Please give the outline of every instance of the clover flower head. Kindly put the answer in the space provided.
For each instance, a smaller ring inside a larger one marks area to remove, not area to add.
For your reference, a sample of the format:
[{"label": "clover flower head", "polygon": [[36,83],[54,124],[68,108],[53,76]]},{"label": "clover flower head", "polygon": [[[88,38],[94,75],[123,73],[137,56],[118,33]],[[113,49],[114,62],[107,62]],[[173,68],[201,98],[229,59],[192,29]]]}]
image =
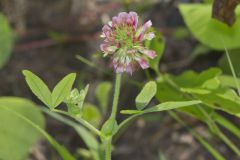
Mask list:
[{"label": "clover flower head", "polygon": [[100,47],[104,54],[104,56],[110,56],[111,64],[117,73],[121,73],[126,72],[131,74],[140,67],[143,69],[145,69],[149,67],[148,61],[146,60],[146,56],[152,59],[156,57],[156,52],[152,50],[147,49],[144,45],[144,40],[151,40],[155,37],[154,33],[150,31],[150,27],[152,26],[152,22],[150,20],[143,24],[142,26],[138,27],[138,17],[137,13],[133,12],[125,13],[127,12],[120,12],[117,16],[113,17],[111,21],[106,25],[102,29],[102,33],[101,37],[104,38],[104,42],[100,46]]}]

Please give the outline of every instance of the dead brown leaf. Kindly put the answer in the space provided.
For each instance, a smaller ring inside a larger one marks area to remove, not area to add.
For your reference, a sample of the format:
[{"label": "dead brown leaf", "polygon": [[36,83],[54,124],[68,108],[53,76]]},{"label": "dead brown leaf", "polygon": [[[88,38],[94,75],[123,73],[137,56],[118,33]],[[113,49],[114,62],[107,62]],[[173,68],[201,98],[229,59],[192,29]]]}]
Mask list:
[{"label": "dead brown leaf", "polygon": [[240,0],[214,0],[212,13],[212,17],[221,21],[225,23],[230,26],[232,26],[236,20],[235,9],[240,2]]}]

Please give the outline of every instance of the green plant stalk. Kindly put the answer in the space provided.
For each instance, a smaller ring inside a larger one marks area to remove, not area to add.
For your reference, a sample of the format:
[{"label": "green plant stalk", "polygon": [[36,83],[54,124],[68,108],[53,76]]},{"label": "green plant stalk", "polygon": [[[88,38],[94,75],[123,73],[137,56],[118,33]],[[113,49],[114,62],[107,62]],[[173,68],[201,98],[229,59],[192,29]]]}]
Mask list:
[{"label": "green plant stalk", "polygon": [[236,145],[232,143],[230,139],[225,135],[224,134],[221,130],[219,133],[218,131],[218,136],[231,148],[240,158],[240,151]]},{"label": "green plant stalk", "polygon": [[120,92],[121,78],[121,74],[118,74],[116,75],[115,88],[113,102],[112,106],[112,110],[110,118],[115,119],[116,119],[117,110],[118,106],[118,101]]},{"label": "green plant stalk", "polygon": [[67,112],[61,110],[55,109],[53,110],[51,110],[57,113],[63,114],[67,116],[69,116],[74,119],[76,120],[91,131],[97,135],[101,137],[102,136],[101,132],[88,122],[83,119],[79,118],[75,118],[74,116],[70,116]]},{"label": "green plant stalk", "polygon": [[93,62],[92,62],[85,58],[80,55],[76,55],[76,57],[77,59],[91,67],[94,67],[99,68],[97,67],[96,66]]},{"label": "green plant stalk", "polygon": [[236,73],[233,66],[229,53],[226,47],[225,46],[225,51],[229,64],[232,74],[234,78],[238,93],[239,97],[240,95],[240,88],[237,78]]},{"label": "green plant stalk", "polygon": [[[113,101],[111,114],[109,119],[116,119],[116,116],[118,107],[118,103],[120,91],[121,79],[121,74],[117,74],[116,77],[115,85],[114,96]],[[105,141],[105,160],[111,160],[112,142],[113,135],[110,135]]]},{"label": "green plant stalk", "polygon": [[172,118],[173,118],[183,126],[188,129],[191,134],[207,149],[216,159],[217,160],[225,160],[225,158],[219,153],[218,152],[218,151],[209,144],[208,143],[208,142],[203,139],[199,134],[187,126],[187,124],[173,111],[168,111],[168,112]]},{"label": "green plant stalk", "polygon": [[111,148],[112,144],[112,136],[110,139],[106,140],[105,144],[106,142],[105,146],[106,144],[105,153],[105,160],[111,160],[111,156],[112,146]]}]

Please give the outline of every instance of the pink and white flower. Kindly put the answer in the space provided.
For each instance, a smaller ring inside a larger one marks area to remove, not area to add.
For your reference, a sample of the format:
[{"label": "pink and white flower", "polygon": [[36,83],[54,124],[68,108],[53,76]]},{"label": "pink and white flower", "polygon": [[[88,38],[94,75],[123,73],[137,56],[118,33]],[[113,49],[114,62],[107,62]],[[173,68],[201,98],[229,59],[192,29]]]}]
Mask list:
[{"label": "pink and white flower", "polygon": [[147,62],[146,57],[147,57],[152,59],[156,57],[156,52],[152,50],[147,49],[144,45],[144,40],[151,40],[155,37],[154,33],[150,31],[152,24],[150,20],[138,28],[138,17],[137,13],[133,12],[125,13],[127,12],[120,12],[117,16],[113,17],[111,21],[106,25],[102,29],[102,33],[101,37],[104,38],[104,42],[100,46],[101,50],[104,52],[104,56],[110,56],[111,64],[117,73],[121,73],[126,72],[131,74],[140,67],[143,69],[149,68],[148,60]]}]

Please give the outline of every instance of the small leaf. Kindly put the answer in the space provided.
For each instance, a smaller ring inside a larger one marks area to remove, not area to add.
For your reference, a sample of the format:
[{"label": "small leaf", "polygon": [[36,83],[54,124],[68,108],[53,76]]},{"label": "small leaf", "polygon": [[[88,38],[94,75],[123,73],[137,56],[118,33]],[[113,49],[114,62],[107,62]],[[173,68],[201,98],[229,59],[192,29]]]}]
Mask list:
[{"label": "small leaf", "polygon": [[217,81],[219,80],[214,78],[218,78],[219,75],[220,77],[221,71],[219,68],[211,68],[209,69],[204,71],[200,73],[198,73],[191,71],[187,71],[182,74],[179,76],[175,76],[173,80],[177,84],[181,87],[184,88],[194,88],[198,87],[203,88],[217,88],[219,85],[219,83],[214,84],[214,86],[208,86],[212,84],[212,81]]},{"label": "small leaf", "polygon": [[6,64],[10,57],[12,48],[13,47],[14,39],[13,33],[7,20],[7,18],[0,13],[0,69]]},{"label": "small leaf", "polygon": [[138,114],[143,112],[144,111],[136,110],[121,110],[121,112],[119,113],[124,114]]},{"label": "small leaf", "polygon": [[68,109],[68,113],[73,116],[81,118],[80,117],[82,116],[83,112],[83,108],[84,108],[83,106],[86,96],[88,92],[89,85],[87,85],[84,89],[80,90],[80,93],[76,88],[71,91],[70,95],[66,98],[65,102],[67,105]]},{"label": "small leaf", "polygon": [[27,70],[23,70],[23,73],[25,77],[27,83],[31,90],[39,99],[40,100],[47,106],[50,108],[52,107],[51,93],[49,89],[43,81],[37,76],[31,72]]},{"label": "small leaf", "polygon": [[187,101],[171,102],[166,102],[155,106],[148,109],[144,110],[145,113],[157,112],[169,110],[175,109],[183,107],[191,106],[194,105],[199,104],[202,102],[198,100],[194,100],[192,101]]},{"label": "small leaf", "polygon": [[214,77],[216,78],[210,79],[208,80],[203,83],[201,87],[207,89],[213,90],[219,88],[220,86],[220,81],[218,77]]},{"label": "small leaf", "polygon": [[198,85],[202,85],[203,86],[207,84],[203,84],[210,80],[211,82],[211,80],[216,78],[216,77],[220,76],[222,72],[221,71],[219,68],[211,68],[209,69],[204,71],[199,74],[197,78],[196,82]]},{"label": "small leaf", "polygon": [[187,101],[171,102],[166,102],[149,108],[141,111],[137,110],[122,110],[121,113],[124,114],[143,114],[155,112],[159,112],[169,110],[176,109],[180,108],[194,105],[199,104],[202,102],[198,100],[194,100],[192,101]]},{"label": "small leaf", "polygon": [[101,133],[106,136],[110,136],[114,135],[117,131],[118,129],[118,125],[116,120],[111,118],[107,120],[104,124],[101,130]]},{"label": "small leaf", "polygon": [[96,89],[96,93],[95,93],[99,103],[100,103],[100,105],[104,113],[107,111],[108,104],[109,100],[109,94],[112,88],[112,84],[109,82],[103,82],[99,84]]},{"label": "small leaf", "polygon": [[84,107],[82,118],[87,121],[91,124],[96,127],[99,127],[101,120],[101,114],[98,109],[95,105],[89,103],[85,103],[83,109]]},{"label": "small leaf", "polygon": [[[219,78],[220,81],[222,85],[223,85],[237,89],[237,87],[235,79],[233,76],[223,75],[222,74]],[[240,80],[238,77],[237,82],[239,86],[240,84]]]},{"label": "small leaf", "polygon": [[143,88],[136,98],[135,101],[137,109],[140,110],[144,109],[154,96],[155,96],[157,89],[156,90],[157,86],[156,83],[153,81],[151,81],[147,83]]},{"label": "small leaf", "polygon": [[220,110],[222,110],[230,114],[240,117],[240,98],[236,93],[236,92],[230,89],[219,89],[207,94],[194,94],[194,97],[196,97],[204,103],[210,107]]},{"label": "small leaf", "polygon": [[199,88],[181,88],[181,90],[182,92],[191,93],[204,94],[208,94],[212,92],[210,91],[205,89]]},{"label": "small leaf", "polygon": [[70,93],[71,90],[76,77],[76,74],[74,73],[72,73],[66,76],[57,84],[53,90],[52,95],[52,109],[53,109],[59,105]]}]

